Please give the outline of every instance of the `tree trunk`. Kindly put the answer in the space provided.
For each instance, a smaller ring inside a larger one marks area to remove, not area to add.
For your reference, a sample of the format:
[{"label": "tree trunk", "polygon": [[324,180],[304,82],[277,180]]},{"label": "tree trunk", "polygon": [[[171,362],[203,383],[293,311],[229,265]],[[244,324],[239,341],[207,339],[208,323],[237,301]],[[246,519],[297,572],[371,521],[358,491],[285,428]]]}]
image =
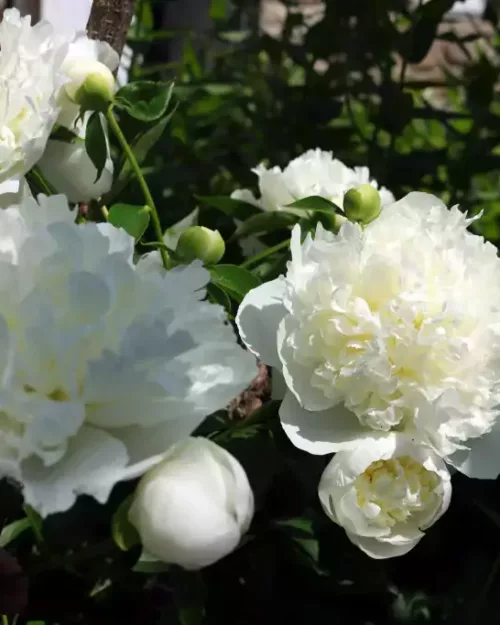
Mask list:
[{"label": "tree trunk", "polygon": [[93,39],[98,39],[108,42],[120,56],[126,41],[127,34],[135,9],[136,0],[94,0],[87,26],[88,36]]}]

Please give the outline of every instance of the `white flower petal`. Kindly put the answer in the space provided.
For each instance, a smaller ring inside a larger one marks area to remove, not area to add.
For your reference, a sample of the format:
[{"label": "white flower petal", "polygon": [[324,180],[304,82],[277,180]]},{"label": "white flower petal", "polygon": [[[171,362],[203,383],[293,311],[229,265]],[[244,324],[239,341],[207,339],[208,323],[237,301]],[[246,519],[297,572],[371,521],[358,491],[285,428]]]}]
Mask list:
[{"label": "white flower petal", "polygon": [[371,558],[376,559],[385,559],[402,556],[406,554],[414,548],[419,542],[420,538],[409,541],[404,543],[396,544],[379,540],[372,538],[359,536],[353,533],[347,532],[347,535],[352,542]]},{"label": "white flower petal", "polygon": [[262,285],[250,291],[242,301],[237,314],[236,321],[241,337],[249,349],[264,363],[271,366],[280,368],[280,362],[277,351],[277,333],[278,327],[286,311],[282,302],[285,286],[284,280],[280,278]]},{"label": "white flower petal", "polygon": [[336,452],[340,450],[353,449],[364,439],[375,439],[385,435],[362,427],[354,414],[341,406],[336,406],[328,410],[310,412],[301,407],[292,393],[288,391],[281,405],[279,413],[283,429],[295,446],[316,455],[323,455]]},{"label": "white flower petal", "polygon": [[105,432],[84,426],[70,443],[65,458],[52,467],[46,468],[36,459],[25,461],[22,468],[25,501],[36,509],[44,516],[58,512],[63,512],[70,508],[79,494],[90,494],[102,503],[106,501],[113,486],[121,477],[128,460],[126,451],[123,444]]},{"label": "white flower petal", "polygon": [[451,465],[469,477],[477,479],[496,479],[500,474],[500,422],[497,421],[492,431],[479,438],[470,439],[467,443],[468,449],[459,450],[447,458]]}]

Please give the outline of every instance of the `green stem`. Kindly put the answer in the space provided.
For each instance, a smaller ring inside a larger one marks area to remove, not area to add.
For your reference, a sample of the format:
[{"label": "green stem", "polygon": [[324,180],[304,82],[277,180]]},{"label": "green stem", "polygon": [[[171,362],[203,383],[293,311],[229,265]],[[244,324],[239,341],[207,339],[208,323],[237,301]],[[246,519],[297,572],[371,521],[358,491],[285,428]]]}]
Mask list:
[{"label": "green stem", "polygon": [[9,622],[7,617],[4,613],[3,615],[2,613],[1,620],[2,625],[9,625]]},{"label": "green stem", "polygon": [[[136,176],[142,191],[146,203],[151,210],[151,220],[158,240],[163,242],[163,235],[157,209],[153,198],[138,162],[119,125],[113,113],[113,108],[111,104],[106,113],[106,117],[110,126],[125,154]],[[164,248],[159,247],[159,252],[165,269],[169,269],[169,259],[168,254]]]},{"label": "green stem", "polygon": [[261,252],[243,262],[240,266],[242,268],[246,268],[275,253],[276,252],[288,247],[290,244],[290,239],[286,239],[280,243]]}]

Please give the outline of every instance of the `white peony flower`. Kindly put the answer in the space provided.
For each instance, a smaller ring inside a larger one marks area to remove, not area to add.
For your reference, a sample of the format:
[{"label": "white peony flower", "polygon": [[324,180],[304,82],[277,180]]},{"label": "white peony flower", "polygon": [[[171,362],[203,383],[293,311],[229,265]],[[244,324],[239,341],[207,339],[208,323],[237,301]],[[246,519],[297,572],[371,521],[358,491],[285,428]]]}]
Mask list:
[{"label": "white peony flower", "polygon": [[60,70],[68,49],[69,40],[68,36],[56,34],[49,23],[42,21],[32,27],[30,23],[30,17],[21,17],[17,9],[4,10],[3,18],[0,25],[0,182],[26,173],[40,158],[59,113],[56,98],[58,92],[65,80]]},{"label": "white peony flower", "polygon": [[159,461],[171,444],[189,435],[205,416],[224,406],[250,383],[256,373],[255,359],[240,347],[221,307],[202,301],[210,274],[198,264],[162,272],[146,259],[133,264],[134,240],[124,231],[107,224],[75,224],[75,212],[71,212],[64,196],[39,197],[40,205],[32,199],[0,212],[0,327],[0,475],[11,475],[24,484],[25,501],[45,515],[70,508],[78,494],[86,493],[104,502],[115,482],[137,476]]},{"label": "white peony flower", "polygon": [[234,550],[249,527],[253,516],[254,504],[253,494],[244,470],[238,461],[228,452],[211,441],[203,438],[189,438],[172,447],[159,465],[147,473],[140,482],[129,513],[129,519],[137,529],[148,557],[181,566],[189,570],[195,570],[209,565],[224,557]]},{"label": "white peony flower", "polygon": [[237,320],[243,340],[262,361],[282,371],[288,389],[281,408],[282,425],[294,444],[312,453],[323,454],[356,447],[364,437],[382,436],[390,430],[406,431],[428,444],[469,476],[494,478],[500,471],[500,457],[497,452],[500,363],[500,264],[495,247],[467,231],[469,222],[456,207],[449,212],[439,199],[423,193],[413,193],[384,209],[379,217],[365,228],[346,222],[337,236],[318,227],[314,241],[309,235],[301,245],[299,227],[294,228],[287,275],[250,291],[242,303]]},{"label": "white peony flower", "polygon": [[78,125],[78,134],[71,143],[55,139],[49,139],[43,155],[38,164],[40,171],[46,179],[57,191],[66,195],[71,202],[86,202],[100,197],[110,190],[113,182],[114,165],[109,152],[109,142],[107,148],[108,154],[105,166],[100,177],[96,181],[97,171],[86,151],[85,142],[86,127],[91,113],[86,113],[82,124]]},{"label": "white peony flower", "polygon": [[424,532],[442,516],[449,506],[451,495],[450,475],[443,461],[428,448],[415,445],[410,439],[399,434],[389,434],[381,440],[367,439],[355,449],[337,453],[324,471],[318,490],[323,509],[331,520],[344,528],[349,539],[372,558],[382,559],[403,555],[412,549],[424,537]]},{"label": "white peony flower", "polygon": [[[340,160],[332,158],[334,154],[318,149],[308,151],[291,161],[284,170],[277,166],[267,169],[262,163],[252,171],[259,177],[259,188],[261,197],[257,199],[251,191],[244,189],[233,192],[232,197],[255,205],[267,211],[284,210],[286,206],[297,200],[312,196],[320,196],[333,202],[342,208],[344,194],[350,189],[362,184],[370,184],[378,189],[377,181],[371,179],[368,167],[356,167],[352,169],[343,164]],[[381,196],[382,207],[394,201],[394,195],[384,187],[380,187],[379,191]],[[295,209],[285,209],[293,212]]]}]

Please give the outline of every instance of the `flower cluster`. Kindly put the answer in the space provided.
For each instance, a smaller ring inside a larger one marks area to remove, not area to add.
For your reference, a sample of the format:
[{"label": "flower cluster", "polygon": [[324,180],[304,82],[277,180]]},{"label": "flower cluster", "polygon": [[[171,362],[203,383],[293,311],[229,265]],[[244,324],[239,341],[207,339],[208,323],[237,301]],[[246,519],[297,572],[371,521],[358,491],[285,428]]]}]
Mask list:
[{"label": "flower cluster", "polygon": [[[299,225],[292,231],[291,258],[286,275],[250,291],[238,312],[238,327],[247,346],[264,362],[272,366],[277,383],[283,375],[285,391],[280,416],[284,430],[295,445],[315,455],[339,452],[326,472],[319,492],[328,515],[346,528],[349,536],[368,552],[386,557],[407,551],[420,534],[409,532],[401,542],[402,528],[411,523],[423,528],[440,515],[449,501],[444,488],[445,461],[472,477],[495,478],[500,471],[498,447],[500,388],[500,289],[497,278],[500,266],[495,247],[467,231],[470,221],[457,208],[447,209],[439,199],[423,193],[411,193],[399,201],[385,206],[377,219],[364,227],[347,221],[336,235],[318,225],[314,239],[308,234],[303,242]],[[395,433],[409,438],[418,452],[396,452]],[[399,538],[393,543],[393,521]],[[347,481],[343,470],[349,470],[351,477]]]},{"label": "flower cluster", "polygon": [[[316,149],[307,152],[291,161],[283,170],[277,166],[268,169],[265,165],[261,164],[252,171],[258,176],[259,182],[260,198],[256,198],[250,190],[244,189],[233,192],[232,197],[255,205],[267,211],[280,210],[292,210],[286,207],[297,200],[312,196],[319,196],[329,200],[342,208],[344,194],[350,189],[359,185],[369,184],[378,190],[378,183],[370,177],[370,173],[367,167],[360,167],[350,168],[334,157],[332,153]],[[394,201],[394,197],[388,189],[381,187],[380,192],[382,205],[386,205]]]},{"label": "flower cluster", "polygon": [[[77,122],[80,108],[74,100],[74,95],[88,77],[97,73],[106,75],[110,89],[115,88],[112,73],[118,65],[119,57],[107,43],[89,40],[85,34],[57,33],[50,23],[42,21],[32,27],[30,16],[22,17],[17,9],[5,10],[0,26],[0,66],[2,103],[0,118],[0,183],[24,176],[34,165],[39,164],[49,182],[68,195],[71,201],[85,201],[99,196],[110,188],[112,179],[112,162],[108,161],[105,175],[95,184],[96,170],[83,147],[87,116]],[[75,141],[71,143],[48,139],[56,126],[62,126],[75,133]],[[9,185],[0,187],[0,192],[9,191]]]}]

